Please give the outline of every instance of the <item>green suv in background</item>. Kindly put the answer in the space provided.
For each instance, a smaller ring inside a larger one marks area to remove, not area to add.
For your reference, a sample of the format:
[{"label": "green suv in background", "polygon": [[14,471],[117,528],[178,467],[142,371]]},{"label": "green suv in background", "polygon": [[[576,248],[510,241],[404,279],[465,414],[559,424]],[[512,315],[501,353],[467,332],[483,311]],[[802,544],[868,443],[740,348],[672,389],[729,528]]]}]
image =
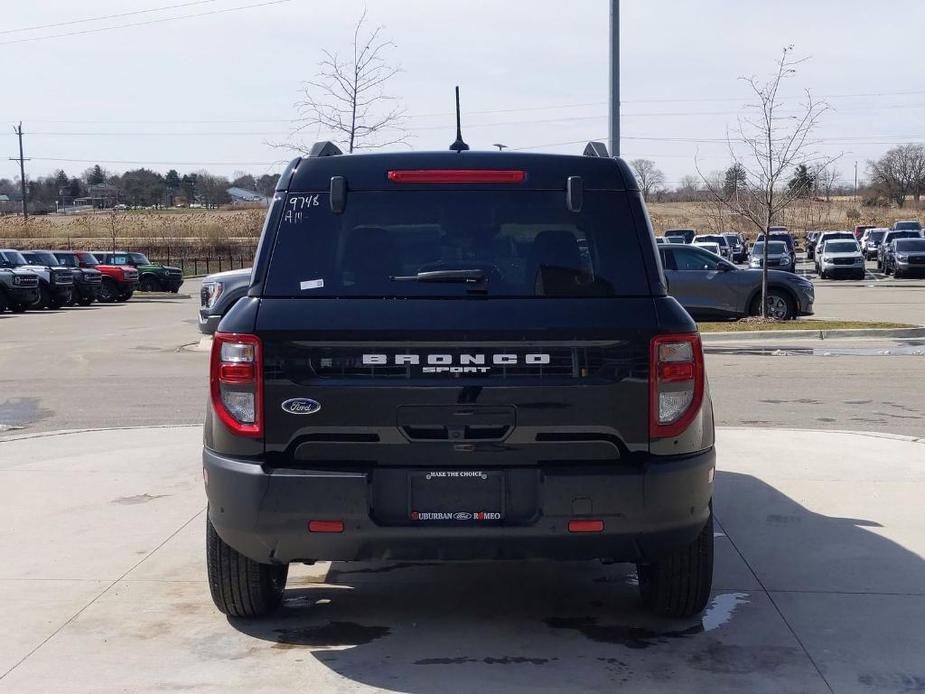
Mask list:
[{"label": "green suv in background", "polygon": [[113,253],[101,252],[93,252],[102,264],[121,266],[127,265],[137,268],[139,275],[139,281],[138,290],[145,292],[155,292],[162,291],[177,293],[183,282],[183,274],[180,268],[168,266],[158,263],[152,263],[143,253],[129,252],[117,252]]}]

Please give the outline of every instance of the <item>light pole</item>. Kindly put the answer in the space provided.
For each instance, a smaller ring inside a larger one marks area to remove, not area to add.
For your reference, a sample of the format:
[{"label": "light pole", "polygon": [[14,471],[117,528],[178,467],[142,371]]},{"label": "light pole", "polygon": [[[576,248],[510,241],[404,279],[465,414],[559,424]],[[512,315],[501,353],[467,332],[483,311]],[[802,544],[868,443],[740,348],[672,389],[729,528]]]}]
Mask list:
[{"label": "light pole", "polygon": [[609,111],[609,142],[611,156],[615,157],[620,156],[620,67],[619,63],[620,55],[619,30],[619,0],[610,0],[610,57],[609,66],[610,88]]}]

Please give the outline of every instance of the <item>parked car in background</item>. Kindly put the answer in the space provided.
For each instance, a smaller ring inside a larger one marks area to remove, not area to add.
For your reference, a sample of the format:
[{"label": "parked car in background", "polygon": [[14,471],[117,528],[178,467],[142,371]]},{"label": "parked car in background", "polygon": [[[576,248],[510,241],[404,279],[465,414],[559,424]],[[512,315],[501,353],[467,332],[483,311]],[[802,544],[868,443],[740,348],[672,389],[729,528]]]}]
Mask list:
[{"label": "parked car in background", "polygon": [[138,285],[138,271],[134,267],[126,265],[118,266],[101,263],[95,255],[88,251],[73,251],[74,254],[82,268],[95,269],[101,273],[101,285],[96,299],[101,303],[123,302],[130,299]]},{"label": "parked car in background", "polygon": [[710,252],[714,252],[732,262],[732,248],[729,244],[729,242],[725,236],[721,234],[703,234],[694,237],[692,244],[702,247],[706,247],[705,244],[714,244],[718,247],[717,251],[711,248],[707,248]]},{"label": "parked car in background", "polygon": [[41,309],[46,308],[58,308],[68,305],[72,301],[74,280],[70,270],[61,266],[52,258],[54,264],[37,264],[30,262],[21,252],[11,249],[1,249],[0,254],[13,267],[18,267],[34,272],[39,278],[38,295],[35,302],[27,308]]},{"label": "parked car in background", "polygon": [[892,240],[885,252],[885,262],[884,273],[893,275],[898,278],[913,274],[925,274],[925,238],[904,238]]},{"label": "parked car in background", "polygon": [[15,265],[0,250],[0,313],[9,310],[15,313],[21,313],[38,301],[39,293],[39,276],[31,271]]},{"label": "parked car in background", "polygon": [[673,240],[678,238],[683,239],[683,243],[690,244],[696,235],[696,230],[692,229],[682,229],[669,229],[665,231],[664,236],[672,242],[677,242]]},{"label": "parked car in background", "polygon": [[252,272],[252,268],[246,268],[216,273],[206,276],[202,281],[200,293],[199,328],[203,334],[213,335],[221,319],[225,314],[241,297],[245,296],[250,284]]},{"label": "parked car in background", "polygon": [[[733,264],[695,246],[678,246],[667,245],[658,247],[670,292],[696,320],[739,318],[760,313],[762,272],[738,268]],[[783,320],[813,313],[814,291],[812,282],[801,276],[777,270],[768,269],[768,312],[770,317]],[[786,250],[784,244],[780,243],[782,253]],[[772,242],[772,249],[777,242]]]},{"label": "parked car in background", "polygon": [[861,224],[855,226],[854,231],[855,240],[860,241],[866,231],[870,229],[876,228],[876,225]]},{"label": "parked car in background", "polygon": [[[793,273],[795,270],[795,257],[790,251],[784,241],[773,240],[773,235],[768,250],[768,267]],[[751,268],[759,268],[763,267],[764,241],[762,240],[757,242],[752,246],[749,264]]]},{"label": "parked car in background", "polygon": [[667,243],[667,241],[664,237],[658,236],[655,237],[656,244],[661,245]]},{"label": "parked car in background", "polygon": [[694,242],[690,245],[697,247],[721,257],[721,249],[718,243],[712,242]]},{"label": "parked car in background", "polygon": [[897,231],[904,230],[917,230],[921,231],[923,228],[921,223],[917,220],[900,220],[895,222],[891,228],[891,230]]},{"label": "parked car in background", "polygon": [[102,283],[102,273],[94,268],[82,267],[76,253],[72,251],[44,251],[52,256],[63,266],[71,269],[74,279],[74,295],[71,303],[83,306],[88,306],[97,301]]},{"label": "parked car in background", "polygon": [[853,232],[845,230],[839,231],[822,231],[816,239],[814,253],[814,265],[817,273],[821,272],[820,256],[826,243],[831,240],[843,240],[854,241],[854,237]]},{"label": "parked car in background", "polygon": [[861,248],[866,260],[874,260],[877,256],[878,248],[884,236],[890,230],[885,228],[872,228],[864,232],[861,241]]},{"label": "parked car in background", "polygon": [[177,293],[184,280],[181,268],[151,262],[144,254],[135,252],[95,253],[101,263],[119,266],[131,266],[137,268],[139,275],[139,283],[138,290],[146,292],[153,292],[162,291]]},{"label": "parked car in background", "polygon": [[852,239],[834,239],[826,241],[820,250],[819,257],[819,276],[823,279],[845,277],[859,280],[864,278],[866,273],[865,266],[865,261],[858,242]]},{"label": "parked car in background", "polygon": [[732,261],[738,263],[748,261],[748,242],[743,233],[735,232],[727,232],[723,234],[726,238],[732,250]]},{"label": "parked car in background", "polygon": [[905,229],[903,230],[890,230],[884,236],[878,249],[877,262],[877,268],[882,271],[884,268],[884,261],[887,247],[896,239],[909,238],[922,238],[922,230]]},{"label": "parked car in background", "polygon": [[[785,243],[790,253],[795,257],[796,251],[796,246],[794,238],[786,229],[786,227],[771,227],[771,241],[779,241]],[[758,236],[757,241],[763,241],[765,236],[763,233]],[[775,229],[782,229],[785,231],[780,231]]]},{"label": "parked car in background", "polygon": [[667,236],[663,237],[666,243],[670,244],[683,245],[685,244],[685,240],[683,236],[677,235],[669,237]]}]

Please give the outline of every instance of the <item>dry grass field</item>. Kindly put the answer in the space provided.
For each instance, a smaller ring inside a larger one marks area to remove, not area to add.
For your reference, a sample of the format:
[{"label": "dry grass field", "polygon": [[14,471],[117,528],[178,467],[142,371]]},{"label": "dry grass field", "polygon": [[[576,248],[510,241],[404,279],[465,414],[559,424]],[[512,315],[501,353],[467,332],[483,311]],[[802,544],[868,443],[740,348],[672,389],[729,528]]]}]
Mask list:
[{"label": "dry grass field", "polygon": [[[71,216],[32,216],[25,225],[18,216],[0,216],[0,247],[33,248],[79,248],[93,250],[108,250],[115,246],[140,250],[156,257],[204,257],[228,254],[252,254],[266,213],[263,209],[203,211],[152,210],[121,212],[104,212]],[[802,202],[791,207],[774,223],[786,225],[799,237],[809,229],[847,229],[861,223],[889,226],[896,220],[921,217],[922,211],[910,206],[905,208],[861,206],[857,201],[842,197],[827,202],[820,200]],[[746,220],[733,218],[728,211],[712,202],[666,202],[650,201],[648,206],[653,225],[659,235],[669,228],[693,228],[703,233],[738,230],[754,239],[758,231]]]},{"label": "dry grass field", "polygon": [[[815,200],[796,203],[773,223],[786,226],[800,238],[806,231],[817,230],[853,229],[856,224],[870,224],[886,227],[901,219],[921,219],[924,211],[908,205],[904,208],[863,206],[857,201],[842,196],[829,201]],[[719,204],[707,202],[665,202],[649,201],[648,207],[653,226],[658,235],[670,228],[693,228],[702,233],[707,233],[734,230],[743,232],[753,240],[759,231],[747,220],[734,217]]]},{"label": "dry grass field", "polygon": [[252,253],[266,214],[264,209],[192,211],[153,210],[121,212],[105,212],[68,216],[31,216],[25,225],[20,217],[10,216],[0,217],[0,247],[33,248],[76,248],[92,250],[109,250],[115,245],[124,249],[140,250],[161,258],[169,247],[173,256],[222,254],[243,252]]}]

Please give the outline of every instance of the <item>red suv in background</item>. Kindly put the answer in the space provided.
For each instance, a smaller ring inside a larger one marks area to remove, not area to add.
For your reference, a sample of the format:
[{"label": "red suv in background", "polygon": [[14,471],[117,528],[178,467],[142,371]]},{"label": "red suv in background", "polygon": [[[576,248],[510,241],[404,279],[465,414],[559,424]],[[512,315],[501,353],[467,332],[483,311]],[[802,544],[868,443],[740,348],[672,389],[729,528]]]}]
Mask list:
[{"label": "red suv in background", "polygon": [[100,264],[97,258],[90,251],[74,251],[82,268],[93,268],[102,273],[102,284],[96,299],[101,303],[122,302],[126,301],[131,297],[139,282],[139,273],[135,267]]}]

